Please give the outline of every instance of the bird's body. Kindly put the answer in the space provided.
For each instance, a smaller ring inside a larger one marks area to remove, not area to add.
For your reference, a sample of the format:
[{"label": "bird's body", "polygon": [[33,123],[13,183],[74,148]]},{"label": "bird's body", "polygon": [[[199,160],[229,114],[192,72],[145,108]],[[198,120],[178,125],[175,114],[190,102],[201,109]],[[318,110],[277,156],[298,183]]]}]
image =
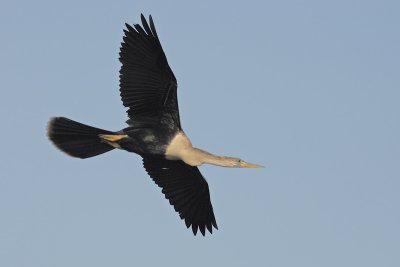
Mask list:
[{"label": "bird's body", "polygon": [[117,148],[138,154],[143,158],[143,165],[156,184],[162,187],[162,192],[185,222],[187,227],[191,227],[195,235],[199,229],[204,236],[206,227],[212,234],[212,227],[217,228],[216,222],[212,206],[207,182],[196,167],[205,163],[228,167],[262,167],[259,165],[247,163],[237,158],[218,156],[194,147],[182,128],[180,122],[177,95],[177,81],[168,63],[158,38],[151,15],[150,26],[142,15],[142,26],[135,24],[134,28],[126,24],[127,28],[120,51],[120,60],[122,64],[120,72],[120,91],[123,104],[128,108],[128,127],[116,132],[96,128],[62,117],[55,117],[50,120],[48,128],[49,139],[61,150],[73,157],[86,158],[95,156]]},{"label": "bird's body", "polygon": [[146,125],[142,123],[138,125],[134,124],[133,125],[122,130],[118,134],[127,136],[118,141],[118,143],[122,149],[139,154],[139,155],[148,154],[164,155],[166,151],[168,145],[176,135],[176,134],[182,130],[172,126],[170,118],[163,118],[162,120],[158,120],[155,122],[147,123]]}]

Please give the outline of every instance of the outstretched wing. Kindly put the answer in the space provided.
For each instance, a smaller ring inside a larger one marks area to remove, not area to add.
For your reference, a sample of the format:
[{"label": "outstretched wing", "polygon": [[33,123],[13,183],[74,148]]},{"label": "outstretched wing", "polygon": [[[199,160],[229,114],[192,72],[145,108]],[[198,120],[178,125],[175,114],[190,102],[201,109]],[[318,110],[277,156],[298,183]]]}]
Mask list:
[{"label": "outstretched wing", "polygon": [[160,156],[155,156],[147,155],[143,157],[143,164],[145,169],[158,186],[162,188],[162,192],[185,222],[188,229],[191,225],[194,235],[196,235],[198,228],[204,237],[206,229],[212,234],[212,227],[218,229],[210,199],[210,195],[208,185],[206,181],[200,172],[197,167],[190,166],[179,160],[174,161],[165,159]]},{"label": "outstretched wing", "polygon": [[120,50],[120,61],[122,64],[120,71],[120,93],[124,106],[129,108],[127,112],[130,119],[135,120],[135,117],[154,117],[166,112],[171,113],[175,119],[175,123],[180,127],[179,115],[177,97],[177,81],[170,67],[169,66],[161,45],[151,16],[149,18],[150,26],[147,22],[142,13],[141,17],[142,25],[134,24],[133,27],[127,24]]}]

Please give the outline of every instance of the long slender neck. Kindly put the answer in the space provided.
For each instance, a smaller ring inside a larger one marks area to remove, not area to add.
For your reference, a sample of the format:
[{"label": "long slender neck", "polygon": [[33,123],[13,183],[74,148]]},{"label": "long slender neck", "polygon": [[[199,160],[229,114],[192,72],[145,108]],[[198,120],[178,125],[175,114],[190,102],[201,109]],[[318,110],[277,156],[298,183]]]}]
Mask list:
[{"label": "long slender neck", "polygon": [[186,156],[186,157],[182,159],[188,164],[196,166],[200,165],[204,163],[220,166],[225,167],[233,167],[237,161],[237,159],[235,158],[220,156],[215,155],[203,150],[196,148],[192,148],[190,152]]},{"label": "long slender neck", "polygon": [[183,160],[187,164],[193,166],[197,166],[206,163],[226,167],[232,167],[236,166],[240,159],[228,157],[218,156],[197,148],[193,147],[190,141],[184,133],[185,132],[180,132],[176,134],[176,135],[168,145],[167,144],[165,155],[167,159],[172,160]]}]

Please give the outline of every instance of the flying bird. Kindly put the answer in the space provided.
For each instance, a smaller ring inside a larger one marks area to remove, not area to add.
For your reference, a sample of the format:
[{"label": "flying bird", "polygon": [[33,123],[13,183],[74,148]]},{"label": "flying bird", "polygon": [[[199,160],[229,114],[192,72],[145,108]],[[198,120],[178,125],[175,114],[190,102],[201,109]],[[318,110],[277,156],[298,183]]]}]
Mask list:
[{"label": "flying bird", "polygon": [[191,227],[195,236],[199,229],[204,237],[207,228],[211,234],[213,228],[218,229],[210,197],[209,186],[197,167],[205,163],[226,167],[242,167],[251,168],[263,166],[246,162],[238,158],[215,155],[203,150],[193,147],[191,142],[181,127],[177,95],[177,81],[168,63],[157,34],[153,19],[149,15],[149,24],[142,13],[141,18],[142,24],[126,25],[119,55],[119,59],[122,64],[120,71],[120,94],[123,104],[127,109],[129,119],[127,121],[128,127],[116,132],[100,129],[77,122],[64,117],[54,117],[49,120],[47,131],[48,137],[56,147],[70,156],[84,159],[104,153],[114,149],[119,149],[138,154],[142,157],[145,170],[158,186],[162,188],[162,192],[179,215],[185,222],[187,228]]}]

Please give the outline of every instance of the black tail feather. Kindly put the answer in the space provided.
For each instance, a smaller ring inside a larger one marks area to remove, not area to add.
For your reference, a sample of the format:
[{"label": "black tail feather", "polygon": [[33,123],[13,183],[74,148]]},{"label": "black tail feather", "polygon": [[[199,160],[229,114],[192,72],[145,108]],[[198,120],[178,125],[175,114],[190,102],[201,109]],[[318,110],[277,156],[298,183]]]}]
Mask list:
[{"label": "black tail feather", "polygon": [[53,143],[57,147],[64,152],[73,157],[84,158],[92,157],[112,150],[114,147],[104,142],[100,139],[99,134],[115,134],[112,132],[108,131],[86,125],[63,117],[54,117],[49,122],[47,132],[49,138]]}]

